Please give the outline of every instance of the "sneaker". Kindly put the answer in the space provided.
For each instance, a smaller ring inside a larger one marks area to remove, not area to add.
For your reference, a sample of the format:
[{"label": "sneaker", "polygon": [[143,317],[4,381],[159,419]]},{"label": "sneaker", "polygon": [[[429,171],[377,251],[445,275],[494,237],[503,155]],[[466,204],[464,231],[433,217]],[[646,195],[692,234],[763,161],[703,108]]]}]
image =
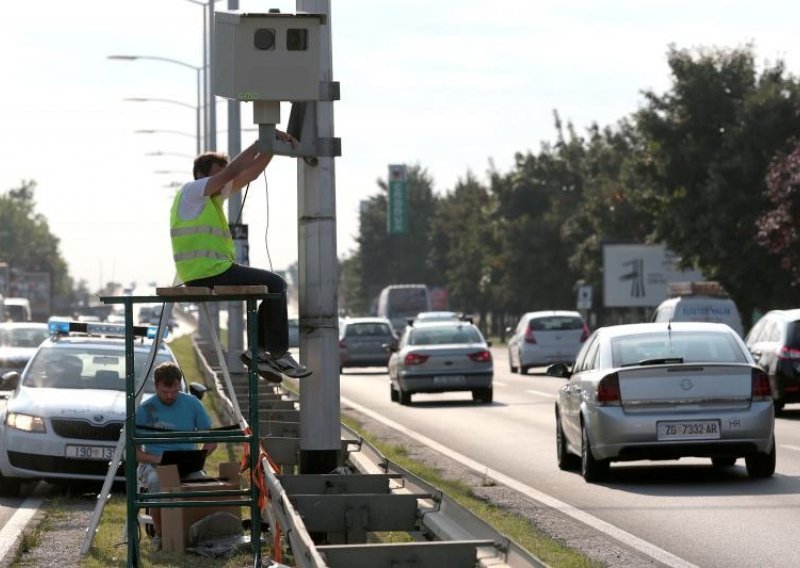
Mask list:
[{"label": "sneaker", "polygon": [[[257,369],[259,376],[271,383],[281,383],[283,379],[282,375],[278,372],[266,361],[266,357],[262,352],[258,353]],[[251,364],[251,356],[250,351],[245,351],[240,355],[240,360],[249,368]]]},{"label": "sneaker", "polygon": [[309,376],[313,373],[304,366],[299,363],[292,357],[290,353],[287,352],[279,357],[275,358],[268,354],[265,362],[271,366],[276,370],[291,378],[295,378],[297,379]]},{"label": "sneaker", "polygon": [[161,537],[157,536],[153,536],[151,540],[150,547],[151,551],[161,551],[162,549],[162,541]]}]

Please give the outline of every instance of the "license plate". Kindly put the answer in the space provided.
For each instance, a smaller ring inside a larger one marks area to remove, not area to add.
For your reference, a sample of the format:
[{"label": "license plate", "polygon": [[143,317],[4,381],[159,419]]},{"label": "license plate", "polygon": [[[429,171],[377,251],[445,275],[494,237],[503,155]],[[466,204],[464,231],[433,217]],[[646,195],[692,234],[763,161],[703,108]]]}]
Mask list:
[{"label": "license plate", "polygon": [[704,421],[679,421],[657,422],[657,432],[658,440],[677,440],[700,439],[720,439],[720,420],[706,420]]},{"label": "license plate", "polygon": [[66,457],[91,460],[110,460],[113,456],[114,448],[105,446],[94,446],[72,445],[66,445]]},{"label": "license plate", "polygon": [[434,385],[458,385],[465,384],[466,380],[465,375],[448,375],[444,376],[434,376],[433,379]]}]

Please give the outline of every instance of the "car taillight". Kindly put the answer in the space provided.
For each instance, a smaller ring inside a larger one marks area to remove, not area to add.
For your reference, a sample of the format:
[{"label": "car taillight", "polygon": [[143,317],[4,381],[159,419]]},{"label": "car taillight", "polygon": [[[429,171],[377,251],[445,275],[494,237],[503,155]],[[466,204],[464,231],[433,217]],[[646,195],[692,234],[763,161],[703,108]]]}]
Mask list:
[{"label": "car taillight", "polygon": [[591,332],[587,325],[585,323],[583,324],[582,333],[580,339],[581,343],[585,342],[588,338]]},{"label": "car taillight", "polygon": [[768,376],[762,369],[753,369],[751,377],[751,397],[753,401],[763,401],[772,400],[771,389]]},{"label": "car taillight", "polygon": [[481,351],[469,354],[468,357],[472,360],[476,362],[491,362],[492,358],[490,351],[486,350]]},{"label": "car taillight", "polygon": [[429,359],[429,355],[422,355],[417,353],[409,353],[405,356],[404,363],[407,366],[419,365],[425,362]]},{"label": "car taillight", "polygon": [[529,326],[525,334],[524,339],[525,343],[536,344],[537,342],[534,336],[533,331]]},{"label": "car taillight", "polygon": [[621,400],[618,373],[613,373],[600,380],[597,389],[597,403],[604,405],[620,405],[620,398]]},{"label": "car taillight", "polygon": [[779,359],[788,360],[796,360],[800,359],[800,350],[787,347],[788,346],[782,346],[778,354]]}]

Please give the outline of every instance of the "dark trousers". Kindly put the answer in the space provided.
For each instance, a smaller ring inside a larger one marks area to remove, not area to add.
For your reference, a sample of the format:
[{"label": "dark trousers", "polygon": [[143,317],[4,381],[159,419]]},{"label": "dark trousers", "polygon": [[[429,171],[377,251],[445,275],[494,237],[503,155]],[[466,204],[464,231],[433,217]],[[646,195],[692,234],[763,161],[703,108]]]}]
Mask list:
[{"label": "dark trousers", "polygon": [[288,324],[286,284],[282,277],[272,272],[234,263],[229,269],[218,275],[186,282],[186,286],[195,286],[212,287],[216,285],[266,285],[270,294],[279,294],[279,298],[263,300],[260,304],[258,310],[259,327],[258,332],[258,347],[266,350],[276,357],[284,354],[288,349]]}]

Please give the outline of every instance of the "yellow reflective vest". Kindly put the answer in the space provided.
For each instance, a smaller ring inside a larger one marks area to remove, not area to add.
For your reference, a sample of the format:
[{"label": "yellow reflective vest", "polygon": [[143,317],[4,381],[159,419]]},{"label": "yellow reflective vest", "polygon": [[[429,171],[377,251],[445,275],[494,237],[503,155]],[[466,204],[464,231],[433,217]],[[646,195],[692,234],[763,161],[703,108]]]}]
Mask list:
[{"label": "yellow reflective vest", "polygon": [[226,218],[221,205],[223,201],[219,195],[208,198],[200,214],[192,220],[181,220],[179,213],[180,200],[182,192],[178,192],[173,202],[171,210],[171,239],[174,259],[179,279],[184,283],[193,280],[217,275],[228,269],[235,260],[235,249]]}]

